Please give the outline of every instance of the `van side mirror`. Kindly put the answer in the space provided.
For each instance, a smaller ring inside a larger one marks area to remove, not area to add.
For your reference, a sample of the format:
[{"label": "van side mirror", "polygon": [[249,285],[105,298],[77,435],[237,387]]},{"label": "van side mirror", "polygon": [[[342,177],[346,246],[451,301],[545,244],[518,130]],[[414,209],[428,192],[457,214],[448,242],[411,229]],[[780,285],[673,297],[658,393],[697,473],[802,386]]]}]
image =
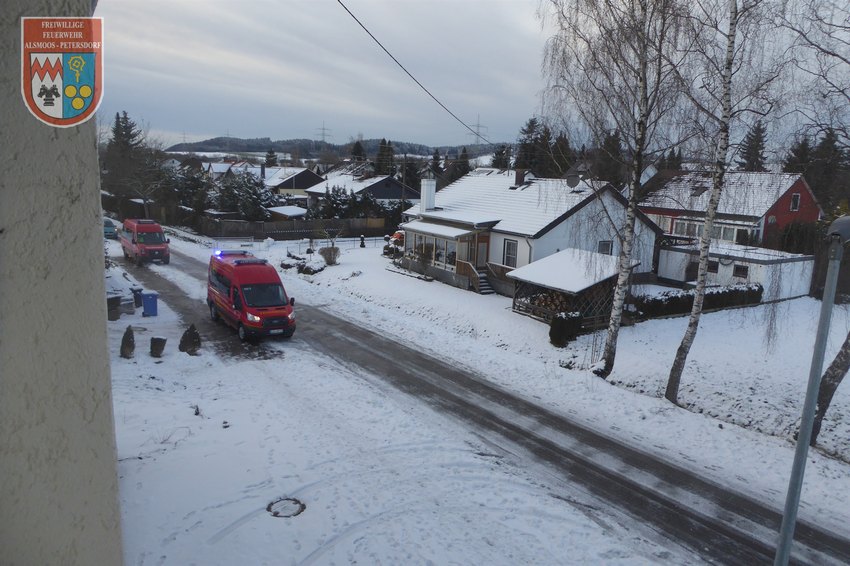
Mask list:
[{"label": "van side mirror", "polygon": [[295,301],[294,297],[291,297],[289,302],[290,306],[294,306],[295,302]]}]

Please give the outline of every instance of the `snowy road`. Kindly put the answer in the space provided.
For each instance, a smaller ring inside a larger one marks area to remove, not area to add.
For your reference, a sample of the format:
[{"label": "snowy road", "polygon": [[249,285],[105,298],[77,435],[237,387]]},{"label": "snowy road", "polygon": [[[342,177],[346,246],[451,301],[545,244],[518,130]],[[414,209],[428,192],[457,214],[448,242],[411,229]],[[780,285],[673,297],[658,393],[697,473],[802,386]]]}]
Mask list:
[{"label": "snowy road", "polygon": [[[550,474],[579,484],[592,493],[620,507],[670,537],[676,539],[710,561],[725,563],[770,563],[780,515],[754,501],[726,491],[682,469],[673,467],[587,430],[453,367],[301,302],[298,306],[299,328],[295,339],[344,364],[367,370],[398,389],[473,425],[488,441],[513,454],[534,456]],[[807,546],[797,543],[795,559],[805,563],[850,563],[850,542],[801,524],[796,537]],[[272,342],[247,347],[239,344],[231,330],[204,320],[196,323],[203,335],[235,356],[272,357],[278,346]],[[150,287],[159,290],[165,300],[188,321],[197,314],[197,298],[188,298],[177,286],[149,271],[133,272]],[[206,265],[177,252],[171,266],[202,282],[206,274]]]}]

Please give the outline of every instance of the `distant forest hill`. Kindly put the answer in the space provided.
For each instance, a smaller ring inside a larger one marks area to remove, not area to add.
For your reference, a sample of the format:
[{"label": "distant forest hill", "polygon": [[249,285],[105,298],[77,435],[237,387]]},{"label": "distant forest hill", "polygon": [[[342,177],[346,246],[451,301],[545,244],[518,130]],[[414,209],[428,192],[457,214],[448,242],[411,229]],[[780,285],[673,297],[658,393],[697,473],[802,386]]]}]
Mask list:
[{"label": "distant forest hill", "polygon": [[[320,141],[304,139],[279,140],[273,141],[269,138],[256,138],[246,139],[230,137],[217,137],[197,142],[175,144],[165,150],[169,152],[185,152],[264,153],[271,149],[276,153],[290,154],[301,159],[317,159],[328,153],[334,154],[341,158],[349,157],[353,143],[333,144]],[[390,140],[395,156],[408,155],[433,156],[435,147],[419,144]],[[473,157],[492,152],[495,146],[474,144],[465,146],[440,146],[436,149],[443,155],[458,156],[466,146],[468,156]],[[367,156],[376,156],[381,140],[377,139],[359,140]]]}]

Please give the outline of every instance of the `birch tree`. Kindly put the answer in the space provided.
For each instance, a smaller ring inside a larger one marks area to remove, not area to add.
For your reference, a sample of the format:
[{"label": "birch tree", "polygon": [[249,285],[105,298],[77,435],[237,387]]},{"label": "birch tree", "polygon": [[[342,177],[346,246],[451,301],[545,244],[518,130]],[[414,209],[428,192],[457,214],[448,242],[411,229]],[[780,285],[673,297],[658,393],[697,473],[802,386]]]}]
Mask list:
[{"label": "birch tree", "polygon": [[699,244],[699,258],[694,301],[686,329],[672,364],[664,397],[673,403],[677,403],[682,374],[698,330],[705,295],[708,261],[712,230],[724,185],[725,176],[729,166],[730,131],[734,122],[747,113],[767,114],[772,106],[768,88],[779,75],[779,67],[768,63],[773,60],[766,51],[765,21],[762,17],[769,0],[696,0],[692,6],[688,34],[691,38],[686,65],[675,67],[682,91],[695,108],[704,126],[701,136],[713,146],[712,171],[712,185]]},{"label": "birch tree", "polygon": [[638,201],[642,192],[642,175],[646,166],[654,162],[657,155],[670,147],[659,140],[665,120],[671,121],[676,97],[672,68],[676,65],[676,44],[682,11],[678,0],[546,0],[541,11],[544,21],[551,21],[556,29],[545,50],[544,68],[549,78],[550,104],[564,114],[575,115],[594,136],[598,148],[603,139],[614,131],[619,132],[628,160],[628,204],[624,218],[617,218],[614,228],[619,245],[618,273],[601,365],[595,372],[605,378],[613,370],[617,344],[631,272]]}]

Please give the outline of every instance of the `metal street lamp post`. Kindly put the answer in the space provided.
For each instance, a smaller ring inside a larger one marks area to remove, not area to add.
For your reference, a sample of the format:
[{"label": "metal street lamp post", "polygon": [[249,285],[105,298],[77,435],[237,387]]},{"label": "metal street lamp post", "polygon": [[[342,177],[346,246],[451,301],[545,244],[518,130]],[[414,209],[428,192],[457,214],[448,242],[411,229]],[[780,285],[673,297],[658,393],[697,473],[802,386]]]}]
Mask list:
[{"label": "metal street lamp post", "polygon": [[828,236],[830,242],[828,252],[828,267],[823,294],[819,321],[807,388],[791,473],[775,557],[774,566],[787,566],[789,561],[807,456],[813,425],[817,397],[823,366],[825,351],[836,291],[839,268],[843,254],[843,247],[850,239],[850,216],[842,216],[834,221],[829,227]]}]

